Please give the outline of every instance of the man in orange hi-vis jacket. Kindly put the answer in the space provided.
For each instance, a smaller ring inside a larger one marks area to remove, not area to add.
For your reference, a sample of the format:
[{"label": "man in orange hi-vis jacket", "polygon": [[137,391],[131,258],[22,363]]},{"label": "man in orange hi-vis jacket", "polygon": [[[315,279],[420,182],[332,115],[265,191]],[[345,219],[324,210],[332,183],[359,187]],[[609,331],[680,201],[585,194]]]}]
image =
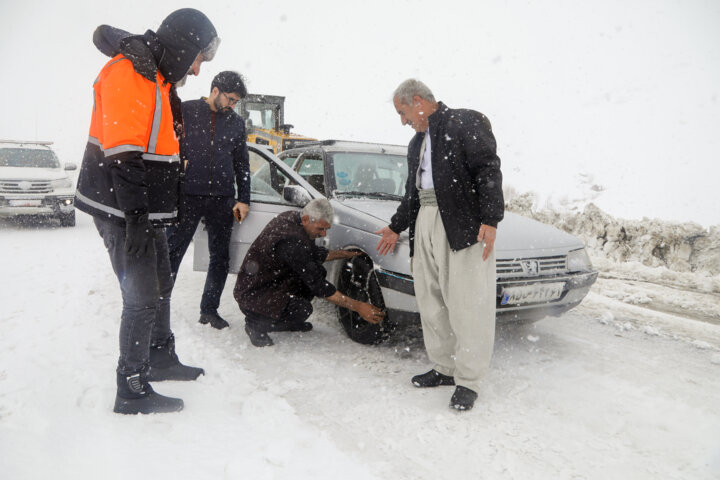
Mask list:
[{"label": "man in orange hi-vis jacket", "polygon": [[119,280],[123,301],[120,330],[120,352],[117,370],[117,391],[114,412],[128,414],[180,411],[184,401],[155,393],[149,382],[165,380],[193,380],[205,372],[200,368],[186,366],[179,362],[170,323],[170,295],[172,287],[168,249],[164,227],[176,222],[180,164],[178,136],[182,123],[179,100],[174,87],[183,84],[187,76],[199,74],[201,62],[212,60],[219,42],[215,27],[201,11],[187,8],[175,11],[164,20],[157,31],[136,35],[105,25],[96,28],[93,40],[98,49],[111,58],[100,72],[93,85],[94,102],[89,136],[79,176],[76,198],[77,208],[91,215],[108,251],[113,269]]}]

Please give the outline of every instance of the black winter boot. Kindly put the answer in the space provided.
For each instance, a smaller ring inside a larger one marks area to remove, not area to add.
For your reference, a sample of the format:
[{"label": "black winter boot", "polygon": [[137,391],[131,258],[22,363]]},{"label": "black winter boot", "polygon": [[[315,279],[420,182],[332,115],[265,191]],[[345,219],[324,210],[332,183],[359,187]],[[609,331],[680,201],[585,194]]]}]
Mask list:
[{"label": "black winter boot", "polygon": [[163,396],[155,392],[147,381],[144,372],[141,372],[128,376],[117,373],[117,391],[115,403],[113,412],[121,414],[143,414],[176,412],[183,409],[184,403],[182,399]]},{"label": "black winter boot", "polygon": [[147,377],[147,381],[162,381],[166,380],[189,381],[196,380],[202,373],[204,376],[204,370],[201,368],[186,366],[181,364],[175,351],[175,344],[174,335],[172,334],[164,344],[152,345],[150,349],[149,366]]}]

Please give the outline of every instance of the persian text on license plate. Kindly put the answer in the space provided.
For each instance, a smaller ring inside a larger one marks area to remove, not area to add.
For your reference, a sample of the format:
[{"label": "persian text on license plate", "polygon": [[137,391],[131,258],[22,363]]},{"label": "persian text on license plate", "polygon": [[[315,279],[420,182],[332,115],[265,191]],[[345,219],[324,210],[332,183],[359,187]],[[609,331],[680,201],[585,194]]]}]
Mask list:
[{"label": "persian text on license plate", "polygon": [[41,199],[17,199],[15,200],[10,200],[9,202],[10,206],[21,207],[36,207],[41,205]]},{"label": "persian text on license plate", "polygon": [[507,287],[503,289],[502,294],[501,305],[506,305],[548,302],[560,298],[563,292],[564,282],[559,282],[555,283],[548,283],[511,287]]}]

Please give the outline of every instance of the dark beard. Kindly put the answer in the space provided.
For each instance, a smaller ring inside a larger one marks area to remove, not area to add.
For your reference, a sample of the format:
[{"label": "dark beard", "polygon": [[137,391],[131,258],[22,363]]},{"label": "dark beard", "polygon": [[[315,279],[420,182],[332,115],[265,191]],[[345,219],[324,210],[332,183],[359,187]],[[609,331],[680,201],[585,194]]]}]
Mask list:
[{"label": "dark beard", "polygon": [[219,95],[213,100],[213,105],[216,111],[219,112],[224,112],[222,113],[228,112],[231,108],[230,106],[226,106],[224,107],[220,104]]}]

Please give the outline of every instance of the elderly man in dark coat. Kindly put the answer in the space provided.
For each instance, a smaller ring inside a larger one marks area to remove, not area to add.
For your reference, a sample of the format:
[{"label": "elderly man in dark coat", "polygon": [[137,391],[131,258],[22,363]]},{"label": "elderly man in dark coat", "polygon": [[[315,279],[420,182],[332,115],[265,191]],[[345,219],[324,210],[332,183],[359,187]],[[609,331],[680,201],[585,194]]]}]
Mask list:
[{"label": "elderly man in dark coat", "polygon": [[504,216],[504,206],[500,160],[496,153],[496,143],[488,119],[481,113],[467,109],[452,109],[437,101],[428,87],[418,80],[410,79],[402,83],[394,92],[394,105],[403,125],[409,125],[417,132],[408,145],[408,175],[405,194],[390,224],[377,232],[382,235],[377,250],[383,255],[394,250],[400,232],[409,228],[415,294],[421,316],[425,346],[434,368],[426,373],[413,377],[412,383],[419,388],[458,384],[449,405],[458,410],[471,410],[477,397],[481,382],[489,367],[493,349],[495,326],[496,281],[494,244],[497,226]]}]

